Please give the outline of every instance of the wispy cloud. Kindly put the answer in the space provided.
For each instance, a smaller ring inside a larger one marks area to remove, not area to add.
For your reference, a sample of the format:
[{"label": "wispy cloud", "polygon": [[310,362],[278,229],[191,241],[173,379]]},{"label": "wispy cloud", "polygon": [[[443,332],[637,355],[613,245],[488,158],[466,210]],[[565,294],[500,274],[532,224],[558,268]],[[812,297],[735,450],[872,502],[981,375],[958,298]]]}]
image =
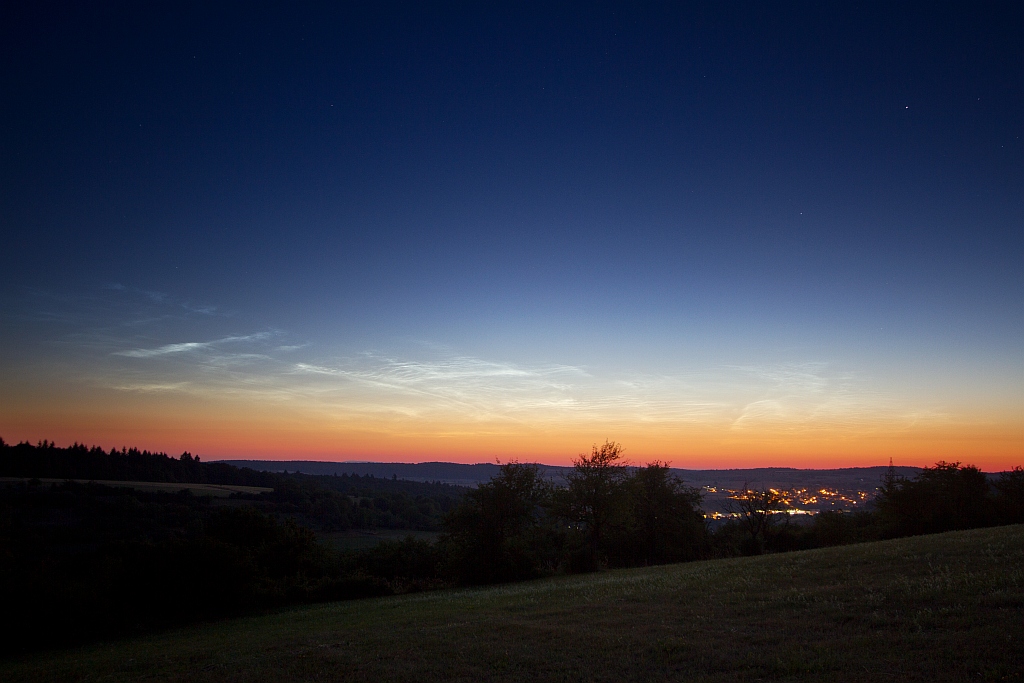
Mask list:
[{"label": "wispy cloud", "polygon": [[368,354],[329,363],[299,362],[290,367],[294,376],[311,378],[306,388],[316,386],[321,399],[328,402],[335,396],[342,410],[389,411],[422,418],[443,415],[450,419],[485,420],[527,420],[538,423],[576,421],[643,424],[703,424],[738,430],[773,426],[789,430],[807,430],[819,425],[856,425],[878,417],[879,410],[892,408],[891,403],[867,391],[852,375],[831,371],[826,364],[724,367],[673,375],[626,375],[595,372],[587,368],[564,365],[535,366],[496,362],[461,356],[427,362]]},{"label": "wispy cloud", "polygon": [[573,405],[577,400],[567,395],[577,388],[577,383],[590,377],[583,369],[574,366],[554,365],[532,367],[462,356],[440,360],[424,361],[364,354],[358,357],[327,363],[295,363],[291,371],[297,375],[311,375],[335,380],[334,391],[356,395],[366,410],[375,405],[387,410],[398,410],[407,415],[435,415],[441,412],[456,413],[470,419],[519,419],[519,413],[532,408]]},{"label": "wispy cloud", "polygon": [[822,429],[856,431],[878,429],[881,425],[880,417],[884,415],[886,428],[890,428],[893,422],[910,420],[906,406],[901,406],[895,398],[869,388],[864,380],[853,373],[836,371],[824,363],[799,363],[790,365],[736,366],[734,370],[748,377],[751,400],[741,404],[730,426],[733,431],[776,429],[792,432],[811,431]]},{"label": "wispy cloud", "polygon": [[147,358],[205,350],[228,344],[262,341],[273,335],[269,332],[261,332],[242,336],[232,336],[206,342],[186,342],[167,344],[159,347],[148,349],[134,349],[114,352],[115,355],[137,358]]},{"label": "wispy cloud", "polygon": [[111,388],[122,391],[145,393],[168,392],[179,392],[185,389],[189,386],[189,382],[161,383],[150,383],[140,382],[138,383],[126,383],[112,386]]},{"label": "wispy cloud", "polygon": [[166,345],[153,349],[137,349],[117,352],[113,355],[118,355],[139,358],[144,358],[185,352],[207,348],[211,346],[214,342],[186,342]]},{"label": "wispy cloud", "polygon": [[215,305],[196,305],[167,294],[113,283],[88,296],[70,299],[39,292],[34,298],[39,316],[54,331],[63,324],[63,336],[46,341],[67,356],[76,353],[91,359],[90,381],[121,391],[178,393],[237,401],[284,404],[334,420],[403,421],[407,424],[462,424],[467,431],[498,423],[550,426],[570,424],[633,425],[708,425],[739,435],[771,429],[794,433],[827,429],[868,430],[884,416],[890,424],[902,420],[908,427],[941,418],[942,412],[927,406],[906,404],[872,389],[865,379],[820,362],[719,366],[655,374],[567,364],[515,362],[457,353],[449,347],[413,339],[405,353],[368,352],[334,357],[323,354],[323,347],[272,329],[240,334],[206,334],[230,319]]},{"label": "wispy cloud", "polygon": [[219,311],[218,307],[210,305],[196,305],[187,302],[179,304],[182,308],[189,312],[207,316],[211,316],[216,315]]},{"label": "wispy cloud", "polygon": [[[387,419],[391,417],[428,423],[521,423],[533,425],[579,423],[718,426],[735,432],[770,429],[797,432],[828,428],[862,429],[877,423],[880,414],[899,415],[899,407],[890,399],[870,391],[853,374],[834,371],[825,363],[754,366],[724,366],[673,375],[599,373],[590,368],[561,364],[538,365],[495,361],[463,355],[426,359],[371,353],[333,359],[293,358],[303,345],[269,346],[265,343],[276,333],[264,332],[195,342],[181,342],[117,352],[117,356],[144,359],[171,357],[182,359],[162,375],[155,367],[152,376],[121,383],[124,387],[150,386],[186,392],[242,397],[256,401],[287,402],[340,419]],[[190,381],[177,383],[184,374]]]},{"label": "wispy cloud", "polygon": [[226,317],[225,313],[217,306],[207,303],[198,303],[178,298],[168,293],[126,286],[112,281],[92,291],[60,292],[38,289],[23,289],[19,300],[10,302],[10,314],[28,323],[44,323],[54,328],[69,327],[80,337],[90,334],[103,335],[122,328],[140,329],[155,325],[183,322],[197,318]]}]

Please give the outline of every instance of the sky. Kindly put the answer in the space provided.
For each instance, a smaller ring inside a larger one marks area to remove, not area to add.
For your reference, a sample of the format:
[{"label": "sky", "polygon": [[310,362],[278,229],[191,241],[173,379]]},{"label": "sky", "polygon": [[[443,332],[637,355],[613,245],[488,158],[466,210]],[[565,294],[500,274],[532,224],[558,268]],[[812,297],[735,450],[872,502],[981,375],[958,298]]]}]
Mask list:
[{"label": "sky", "polygon": [[687,468],[782,466],[821,468],[962,461],[994,472],[1024,463],[1024,6],[1019,3],[243,3],[42,3],[5,3],[0,19],[0,438],[198,453],[204,458],[489,462],[512,459],[561,465],[607,439],[620,442],[633,463],[662,459]]}]

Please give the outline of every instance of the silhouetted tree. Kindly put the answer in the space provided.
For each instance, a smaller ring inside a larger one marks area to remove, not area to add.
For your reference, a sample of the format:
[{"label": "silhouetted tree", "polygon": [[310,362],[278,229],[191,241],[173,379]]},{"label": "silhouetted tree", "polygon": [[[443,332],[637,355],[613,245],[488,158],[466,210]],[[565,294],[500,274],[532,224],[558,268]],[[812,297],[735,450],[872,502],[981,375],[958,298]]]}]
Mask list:
[{"label": "silhouetted tree", "polygon": [[699,508],[702,497],[700,490],[686,485],[678,478],[671,474],[667,463],[655,461],[632,472],[625,481],[626,509],[627,518],[619,540],[620,551],[628,551],[630,556],[624,563],[645,565],[694,559],[700,555],[706,542],[706,529],[704,517]]},{"label": "silhouetted tree", "polygon": [[512,580],[537,575],[541,561],[532,542],[535,530],[544,512],[542,507],[548,497],[548,487],[541,477],[537,466],[513,461],[501,465],[497,475],[464,496],[462,503],[445,520],[446,540],[452,548],[455,571],[463,580],[474,583]]},{"label": "silhouetted tree", "polygon": [[561,501],[560,511],[584,536],[587,569],[599,568],[604,562],[602,543],[607,528],[617,514],[621,513],[624,500],[623,482],[626,476],[626,465],[621,462],[622,448],[618,443],[607,441],[601,446],[593,446],[590,455],[581,455],[573,461],[573,469],[566,477],[568,483]]},{"label": "silhouetted tree", "polygon": [[876,503],[886,536],[901,536],[980,527],[993,523],[994,517],[987,476],[975,466],[961,466],[960,462],[948,463],[941,461],[933,467],[924,468],[914,480],[900,480],[885,484],[880,488]]},{"label": "silhouetted tree", "polygon": [[995,491],[995,507],[1000,523],[1009,524],[1024,523],[1024,469],[1017,465],[1013,470],[1002,472],[993,484]]}]

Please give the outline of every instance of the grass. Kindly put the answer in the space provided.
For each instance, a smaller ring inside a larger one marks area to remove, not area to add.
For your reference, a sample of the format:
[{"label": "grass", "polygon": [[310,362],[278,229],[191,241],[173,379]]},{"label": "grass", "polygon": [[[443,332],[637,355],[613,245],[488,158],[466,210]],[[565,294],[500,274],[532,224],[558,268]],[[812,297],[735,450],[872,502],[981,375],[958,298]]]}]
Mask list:
[{"label": "grass", "polygon": [[494,681],[827,680],[1018,681],[1024,678],[1024,525],[768,556],[724,560],[560,578],[484,589],[444,591],[315,606],[265,616],[221,622],[143,638],[0,663],[2,681]]}]

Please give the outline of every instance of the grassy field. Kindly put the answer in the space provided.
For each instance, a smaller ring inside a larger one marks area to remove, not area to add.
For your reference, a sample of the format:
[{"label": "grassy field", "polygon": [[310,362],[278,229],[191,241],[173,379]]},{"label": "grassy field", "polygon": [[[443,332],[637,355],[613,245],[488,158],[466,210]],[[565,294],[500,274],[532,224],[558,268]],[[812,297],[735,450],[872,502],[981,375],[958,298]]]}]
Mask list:
[{"label": "grassy field", "polygon": [[227,621],[140,639],[32,657],[0,664],[0,681],[98,681],[157,680],[222,681],[563,681],[748,680],[897,681],[1024,680],[1024,525],[778,555],[725,560],[561,578],[485,589],[446,591],[317,606],[260,617]]}]

